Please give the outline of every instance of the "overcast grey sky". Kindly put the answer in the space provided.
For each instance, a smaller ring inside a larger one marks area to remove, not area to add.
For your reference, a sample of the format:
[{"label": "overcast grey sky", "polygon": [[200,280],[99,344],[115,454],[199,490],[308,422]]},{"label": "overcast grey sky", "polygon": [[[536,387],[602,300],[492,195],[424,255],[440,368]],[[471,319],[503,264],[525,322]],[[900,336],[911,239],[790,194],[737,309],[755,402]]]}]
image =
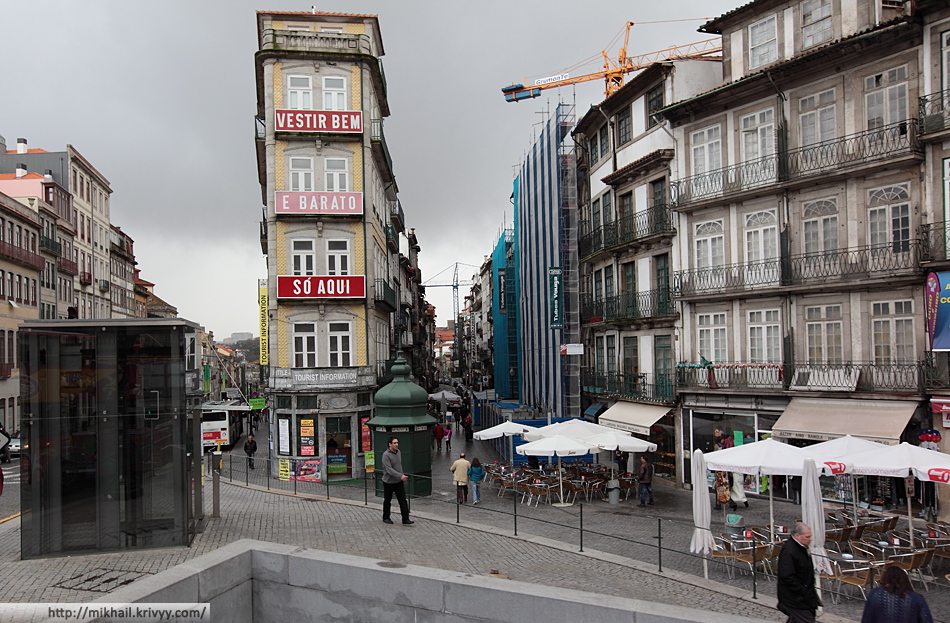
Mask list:
[{"label": "overcast grey sky", "polygon": [[[243,331],[257,333],[256,286],[267,274],[258,238],[262,204],[254,151],[256,10],[308,11],[313,3],[269,0],[0,0],[4,61],[0,66],[0,133],[14,149],[17,137],[27,138],[30,148],[60,150],[71,143],[112,183],[111,221],[132,237],[142,278],[156,283],[155,293],[177,307],[181,316],[200,323],[221,339]],[[599,1],[531,0],[332,0],[316,4],[318,11],[378,14],[386,54],[383,58],[392,113],[384,125],[408,226],[417,230],[424,281],[460,262],[477,266],[492,249],[505,223],[512,225],[511,183],[544,112],[563,100],[576,103],[578,118],[604,97],[602,80],[543,92],[542,98],[507,104],[499,89],[513,82],[570,71],[572,76],[597,70],[599,53],[621,32],[626,21],[634,21],[628,52],[633,55],[709,38],[695,30],[704,20],[658,23],[647,22],[718,16],[744,3],[737,0]],[[451,317],[451,288],[428,288],[427,297],[437,308],[439,325]],[[470,278],[475,269],[464,267],[459,278]],[[588,58],[595,64],[572,68]]]}]

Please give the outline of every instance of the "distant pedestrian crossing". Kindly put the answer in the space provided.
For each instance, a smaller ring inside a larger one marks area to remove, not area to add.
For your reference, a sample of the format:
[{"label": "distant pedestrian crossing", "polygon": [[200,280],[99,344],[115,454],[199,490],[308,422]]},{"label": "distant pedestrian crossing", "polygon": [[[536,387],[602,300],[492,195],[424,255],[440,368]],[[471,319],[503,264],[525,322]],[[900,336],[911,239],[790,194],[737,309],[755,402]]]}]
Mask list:
[{"label": "distant pedestrian crossing", "polygon": [[5,466],[2,468],[4,485],[12,485],[20,483],[20,468],[18,464],[13,466]]}]

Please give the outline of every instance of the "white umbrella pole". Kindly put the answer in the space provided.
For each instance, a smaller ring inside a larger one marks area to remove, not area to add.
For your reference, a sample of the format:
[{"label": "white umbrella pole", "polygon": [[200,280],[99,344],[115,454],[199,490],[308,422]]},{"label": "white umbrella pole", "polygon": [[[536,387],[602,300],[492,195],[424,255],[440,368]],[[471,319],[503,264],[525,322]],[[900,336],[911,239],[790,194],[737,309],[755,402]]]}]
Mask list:
[{"label": "white umbrella pole", "polygon": [[907,498],[908,521],[908,525],[910,538],[910,546],[914,548],[913,524],[912,509],[911,496],[908,492],[906,486],[906,479],[905,481],[905,494]]},{"label": "white umbrella pole", "polygon": [[708,579],[709,578],[708,573],[708,559],[705,555],[703,558],[703,565],[704,579]]},{"label": "white umbrella pole", "polygon": [[561,458],[559,455],[558,458],[559,484],[559,498],[562,503],[564,502],[563,491],[563,475],[561,465]]},{"label": "white umbrella pole", "polygon": [[774,497],[773,476],[769,474],[768,479],[769,492],[770,512],[770,535],[773,542],[775,541],[775,533],[774,512],[773,503]]},{"label": "white umbrella pole", "polygon": [[854,474],[850,474],[852,501],[853,505],[854,521],[854,526],[857,527],[859,522],[858,523],[857,489],[857,482]]}]

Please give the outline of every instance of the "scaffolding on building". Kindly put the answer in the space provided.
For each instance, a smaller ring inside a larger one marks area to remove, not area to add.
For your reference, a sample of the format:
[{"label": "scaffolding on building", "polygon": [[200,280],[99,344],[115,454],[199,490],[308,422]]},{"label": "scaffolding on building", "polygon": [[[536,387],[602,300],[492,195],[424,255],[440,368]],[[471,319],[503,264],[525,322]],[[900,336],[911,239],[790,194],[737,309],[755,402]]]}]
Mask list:
[{"label": "scaffolding on building", "polygon": [[514,229],[506,229],[504,233],[505,251],[505,288],[504,292],[507,324],[506,328],[507,332],[506,336],[508,351],[508,363],[509,399],[520,400],[520,373],[518,357],[518,312],[516,291],[517,287],[517,272],[515,263],[514,242]]},{"label": "scaffolding on building", "polygon": [[[579,261],[577,245],[578,211],[576,173],[576,158],[574,142],[569,135],[575,124],[575,105],[562,103],[557,108],[557,119],[559,132],[558,143],[560,186],[560,240],[564,323],[562,329],[562,339],[565,344],[580,343],[579,280]],[[562,354],[560,358],[563,387],[563,401],[564,415],[571,417],[581,415],[580,373],[582,357]]]}]

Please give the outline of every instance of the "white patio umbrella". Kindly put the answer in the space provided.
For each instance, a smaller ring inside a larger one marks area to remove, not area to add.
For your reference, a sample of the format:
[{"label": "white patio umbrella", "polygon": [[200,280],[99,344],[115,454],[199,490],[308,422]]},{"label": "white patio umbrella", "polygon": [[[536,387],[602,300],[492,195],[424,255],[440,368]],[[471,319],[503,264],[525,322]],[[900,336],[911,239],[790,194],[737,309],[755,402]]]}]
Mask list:
[{"label": "white patio umbrella", "polygon": [[604,433],[615,432],[621,435],[630,436],[630,433],[616,429],[596,424],[580,419],[571,419],[537,428],[524,436],[527,441],[534,441],[546,437],[550,437],[554,435],[561,435],[578,439],[594,435]]},{"label": "white patio umbrella", "polygon": [[[628,433],[615,429],[609,431],[581,438],[581,440],[592,444],[604,451],[612,451],[619,450],[622,452],[651,452],[656,451],[657,447],[654,443],[632,436]],[[613,479],[613,471],[615,463],[611,460],[611,474]],[[607,486],[616,486],[616,482],[615,484]]]},{"label": "white patio umbrella", "polygon": [[[806,450],[816,461],[828,463],[835,462],[842,462],[852,455],[879,450],[886,444],[848,435],[809,446]],[[852,503],[855,525],[857,525],[857,492],[854,475],[850,473],[852,496]]]},{"label": "white patio umbrella", "polygon": [[457,394],[446,390],[443,390],[438,392],[428,395],[428,399],[430,400],[442,402],[444,400],[450,402],[456,402],[456,403],[461,401],[461,397]]},{"label": "white patio umbrella", "polygon": [[[904,442],[894,446],[884,446],[879,449],[854,455],[848,458],[854,474],[899,477],[914,475],[921,481],[950,482],[950,455],[916,446]],[[908,528],[913,535],[913,521],[911,503],[911,497],[907,495],[908,513]]]},{"label": "white patio umbrella", "polygon": [[[711,471],[727,471],[759,476],[769,475],[769,486],[770,524],[774,527],[774,490],[771,475],[803,476],[804,460],[810,456],[806,449],[798,448],[769,438],[764,440],[713,452],[705,456],[707,469]],[[822,461],[821,469],[829,473],[841,473],[843,468]]]},{"label": "white patio umbrella", "polygon": [[690,544],[690,551],[694,553],[700,553],[704,555],[703,563],[704,577],[708,580],[708,562],[705,557],[715,545],[714,539],[710,529],[711,523],[711,511],[709,499],[705,459],[701,450],[697,449],[693,452],[692,469],[693,495],[693,511],[694,529]]},{"label": "white patio umbrella", "polygon": [[561,456],[577,456],[587,454],[597,449],[597,447],[580,440],[562,435],[555,435],[520,445],[515,449],[519,454],[531,456],[549,456],[556,455],[558,459],[559,491],[561,502],[553,505],[560,506],[570,506],[571,503],[563,503],[563,477],[561,467]]},{"label": "white patio umbrella", "polygon": [[534,428],[509,421],[506,421],[499,424],[474,433],[474,439],[479,440],[493,439],[503,436],[509,437],[509,454],[513,462],[513,436],[522,434]]},{"label": "white patio umbrella", "polygon": [[[814,566],[816,573],[824,572],[830,573],[831,569],[824,546],[825,540],[825,519],[818,470],[814,459],[809,458],[804,461],[802,480],[802,514],[803,522],[811,528],[813,536],[810,549]],[[820,582],[816,580],[816,586],[820,586]]]}]

